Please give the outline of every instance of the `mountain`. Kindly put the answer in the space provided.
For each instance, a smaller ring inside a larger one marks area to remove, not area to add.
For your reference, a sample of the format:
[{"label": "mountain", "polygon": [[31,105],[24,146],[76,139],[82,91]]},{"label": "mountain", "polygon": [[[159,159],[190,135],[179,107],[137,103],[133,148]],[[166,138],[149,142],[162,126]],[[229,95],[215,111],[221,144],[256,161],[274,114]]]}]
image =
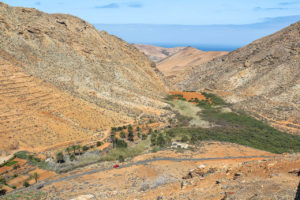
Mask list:
[{"label": "mountain", "polygon": [[12,7],[0,2],[0,59],[1,63],[0,72],[0,94],[1,108],[0,113],[1,119],[0,140],[9,146],[13,141],[17,141],[27,147],[34,147],[53,144],[94,135],[104,128],[131,122],[142,117],[152,117],[157,118],[170,112],[162,108],[166,106],[160,99],[168,94],[168,88],[165,83],[162,75],[151,61],[134,47],[122,40],[103,31],[99,32],[90,24],[78,18],[69,15],[57,14],[46,14],[35,9]]},{"label": "mountain", "polygon": [[144,52],[152,61],[157,62],[161,61],[161,60],[166,58],[172,55],[185,48],[186,47],[181,47],[167,48],[151,45],[137,44],[133,44],[133,46],[134,46],[142,52]]},{"label": "mountain", "polygon": [[208,63],[205,63],[194,68],[189,74],[189,78],[178,84],[183,90],[204,90],[216,93],[224,97],[230,102],[234,104],[236,109],[242,109],[256,117],[267,121],[273,126],[279,129],[293,133],[300,134],[300,43],[300,22],[298,22],[272,35],[262,38],[223,57],[218,58]]},{"label": "mountain", "polygon": [[157,68],[175,85],[179,82],[185,80],[187,76],[186,75],[193,67],[212,60],[212,59],[228,54],[228,52],[211,51],[205,52],[207,51],[202,51],[192,47],[187,47],[157,63]]}]

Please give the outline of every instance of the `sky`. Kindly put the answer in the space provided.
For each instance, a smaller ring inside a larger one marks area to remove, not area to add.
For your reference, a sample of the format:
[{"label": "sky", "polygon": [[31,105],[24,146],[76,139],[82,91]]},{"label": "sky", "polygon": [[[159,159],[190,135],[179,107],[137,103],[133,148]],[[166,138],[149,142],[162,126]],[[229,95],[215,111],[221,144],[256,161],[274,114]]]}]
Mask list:
[{"label": "sky", "polygon": [[75,15],[93,24],[100,30],[104,29],[110,33],[114,34],[130,42],[141,43],[160,43],[166,45],[177,44],[195,44],[215,45],[216,43],[222,45],[241,46],[261,37],[279,30],[284,27],[299,20],[300,20],[300,0],[208,0],[101,0],[4,0],[4,2],[12,6],[33,7],[48,13],[63,13]]}]

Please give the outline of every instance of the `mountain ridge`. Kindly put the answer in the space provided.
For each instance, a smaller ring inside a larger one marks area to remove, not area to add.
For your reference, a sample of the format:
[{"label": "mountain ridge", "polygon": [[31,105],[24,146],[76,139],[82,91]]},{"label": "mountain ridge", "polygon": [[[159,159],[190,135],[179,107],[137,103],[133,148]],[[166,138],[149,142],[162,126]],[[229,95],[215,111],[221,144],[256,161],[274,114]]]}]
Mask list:
[{"label": "mountain ridge", "polygon": [[300,26],[300,22],[298,22],[274,34],[259,39],[248,45],[230,53],[226,56],[218,58],[208,63],[196,66],[189,74],[189,79],[185,80],[178,84],[181,89],[188,90],[197,90],[210,91],[218,94],[226,98],[229,102],[234,103],[237,109],[242,109],[250,113],[256,117],[267,121],[273,126],[281,130],[299,134],[300,132],[300,113],[299,106],[300,92],[299,88],[300,82],[300,65],[299,61],[300,49],[300,39],[299,35]]}]

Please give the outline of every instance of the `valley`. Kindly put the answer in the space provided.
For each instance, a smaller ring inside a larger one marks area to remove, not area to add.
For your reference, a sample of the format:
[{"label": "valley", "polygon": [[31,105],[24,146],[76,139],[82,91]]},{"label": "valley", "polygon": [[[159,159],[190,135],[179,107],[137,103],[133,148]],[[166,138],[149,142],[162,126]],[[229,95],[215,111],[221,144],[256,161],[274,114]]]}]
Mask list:
[{"label": "valley", "polygon": [[300,132],[299,49],[300,21],[272,35],[260,39],[246,46],[231,52],[213,51],[202,51],[192,47],[165,48],[141,44],[131,44],[103,30],[99,31],[91,24],[77,17],[65,14],[50,14],[31,8],[13,7],[0,1],[0,200],[48,200],[147,199],[167,200],[196,199],[222,200],[259,199],[297,199],[300,194]]}]

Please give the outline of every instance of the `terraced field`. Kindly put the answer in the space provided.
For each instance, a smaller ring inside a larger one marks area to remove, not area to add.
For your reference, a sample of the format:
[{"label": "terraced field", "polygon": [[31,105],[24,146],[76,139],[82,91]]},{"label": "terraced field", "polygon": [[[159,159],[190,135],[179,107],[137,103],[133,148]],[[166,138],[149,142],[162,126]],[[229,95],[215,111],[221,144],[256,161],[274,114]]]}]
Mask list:
[{"label": "terraced field", "polygon": [[53,145],[57,146],[65,143],[69,141],[87,140],[93,137],[101,138],[105,129],[112,126],[130,122],[129,118],[122,117],[111,111],[104,110],[92,104],[80,99],[77,99],[67,93],[65,93],[52,85],[27,74],[20,68],[14,66],[2,58],[0,61],[0,147],[0,155],[4,156],[13,151],[22,149],[31,150],[41,150]]}]

